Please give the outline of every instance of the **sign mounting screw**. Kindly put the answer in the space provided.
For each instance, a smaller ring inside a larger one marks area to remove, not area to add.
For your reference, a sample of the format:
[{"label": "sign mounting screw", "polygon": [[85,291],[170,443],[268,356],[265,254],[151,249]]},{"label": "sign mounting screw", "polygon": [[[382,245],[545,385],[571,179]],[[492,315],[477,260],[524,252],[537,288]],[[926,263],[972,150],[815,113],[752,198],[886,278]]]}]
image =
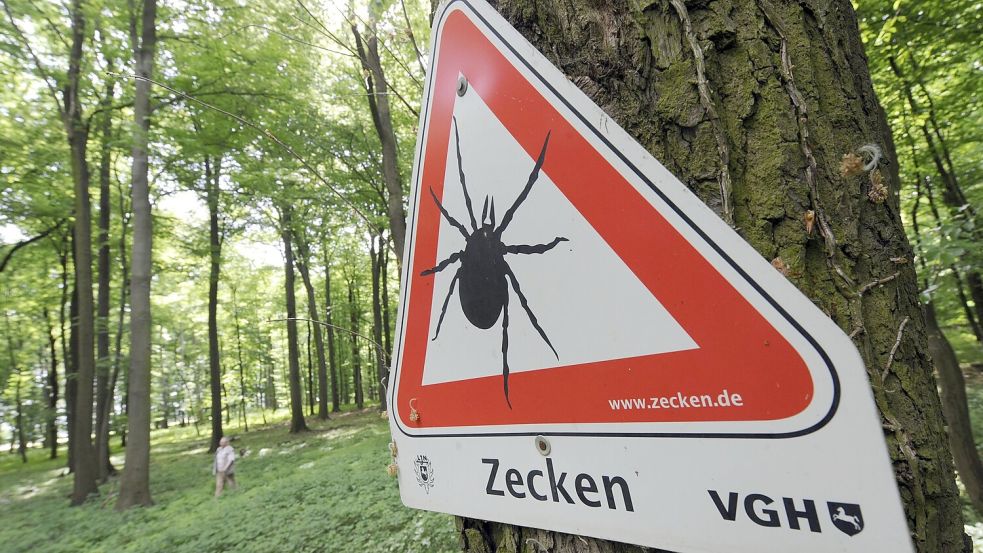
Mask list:
[{"label": "sign mounting screw", "polygon": [[537,450],[541,455],[546,456],[550,454],[551,450],[551,446],[548,440],[543,436],[536,436],[535,441],[535,446]]},{"label": "sign mounting screw", "polygon": [[457,95],[463,97],[466,92],[467,92],[468,88],[468,83],[467,79],[464,75],[460,75],[458,79],[457,86]]}]

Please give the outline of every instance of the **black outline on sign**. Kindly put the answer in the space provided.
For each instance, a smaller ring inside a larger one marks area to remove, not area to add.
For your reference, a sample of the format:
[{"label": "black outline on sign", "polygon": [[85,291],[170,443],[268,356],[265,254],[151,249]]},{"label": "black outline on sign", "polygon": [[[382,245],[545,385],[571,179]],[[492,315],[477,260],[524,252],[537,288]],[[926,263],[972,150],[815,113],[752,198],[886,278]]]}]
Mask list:
[{"label": "black outline on sign", "polygon": [[[808,341],[820,356],[830,371],[833,387],[833,396],[830,408],[826,415],[814,425],[805,429],[793,432],[765,434],[747,433],[659,433],[629,432],[553,432],[543,429],[533,431],[465,433],[411,434],[400,424],[398,412],[392,414],[397,427],[406,437],[415,438],[533,436],[541,435],[558,436],[699,438],[778,439],[799,437],[815,432],[829,423],[837,410],[840,400],[840,382],[830,357],[816,340],[685,213],[676,205],[642,172],[593,125],[502,36],[468,0],[451,0],[445,6],[439,17],[435,19],[442,26],[448,11],[454,4],[463,3],[508,50],[571,112],[613,153],[639,178],[644,182],[723,259],[740,275]],[[425,146],[421,132],[421,143],[417,153],[416,166],[418,170],[414,193],[414,201],[409,228],[415,228],[419,185],[423,175],[419,168]],[[424,100],[422,122],[428,123],[430,98],[436,71],[436,56],[430,61],[428,96]],[[397,361],[396,370],[390,382],[398,383],[398,373],[402,364],[403,332],[398,343],[399,352],[393,356]],[[394,385],[390,398],[390,406],[395,404],[398,385]],[[400,328],[404,328],[408,310],[404,306]],[[404,269],[404,283],[408,281],[410,261]],[[406,250],[411,252],[415,235],[411,235]]]}]

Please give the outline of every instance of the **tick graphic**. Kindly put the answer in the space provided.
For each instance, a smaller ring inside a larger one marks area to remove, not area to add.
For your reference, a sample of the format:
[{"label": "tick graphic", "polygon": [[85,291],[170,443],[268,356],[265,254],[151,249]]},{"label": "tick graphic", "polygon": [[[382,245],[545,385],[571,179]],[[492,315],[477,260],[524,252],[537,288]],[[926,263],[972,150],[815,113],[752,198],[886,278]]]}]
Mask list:
[{"label": "tick graphic", "polygon": [[471,324],[480,329],[490,329],[502,316],[502,351],[504,395],[508,406],[512,407],[509,397],[508,333],[509,321],[509,285],[514,291],[533,326],[558,359],[558,354],[532,311],[516,277],[506,259],[506,255],[513,254],[525,255],[545,253],[568,238],[557,237],[547,244],[529,245],[506,245],[501,238],[521,204],[525,201],[538,177],[544,162],[550,136],[548,131],[537,160],[522,191],[497,226],[493,199],[486,196],[482,210],[480,227],[476,220],[467,188],[463,167],[457,118],[453,118],[459,175],[470,222],[470,231],[447,212],[431,188],[430,194],[443,217],[460,232],[466,242],[463,250],[455,252],[432,268],[421,272],[422,277],[442,271],[456,262],[460,262],[444,299],[433,340],[437,339],[451,296],[460,282],[459,296],[463,312]]}]

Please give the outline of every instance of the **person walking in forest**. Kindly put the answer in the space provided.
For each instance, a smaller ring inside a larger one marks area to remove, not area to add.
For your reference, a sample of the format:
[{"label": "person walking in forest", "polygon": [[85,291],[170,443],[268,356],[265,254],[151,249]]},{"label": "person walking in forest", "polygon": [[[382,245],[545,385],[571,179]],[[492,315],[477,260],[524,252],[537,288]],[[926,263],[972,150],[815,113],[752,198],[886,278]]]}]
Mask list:
[{"label": "person walking in forest", "polygon": [[219,443],[220,447],[216,451],[212,471],[216,478],[215,498],[221,495],[226,484],[232,489],[237,489],[234,472],[235,464],[235,449],[230,445],[227,437],[222,437]]}]

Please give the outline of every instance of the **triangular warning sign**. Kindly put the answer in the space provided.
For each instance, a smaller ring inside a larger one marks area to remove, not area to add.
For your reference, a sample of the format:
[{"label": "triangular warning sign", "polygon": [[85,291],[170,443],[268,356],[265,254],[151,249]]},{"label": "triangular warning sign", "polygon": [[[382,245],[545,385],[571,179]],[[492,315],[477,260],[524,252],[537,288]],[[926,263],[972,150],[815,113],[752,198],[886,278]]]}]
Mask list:
[{"label": "triangular warning sign", "polygon": [[394,460],[402,500],[408,506],[691,553],[711,551],[756,552],[913,551],[863,361],[848,336],[481,0],[446,0],[436,14],[412,183],[399,315],[388,396]]},{"label": "triangular warning sign", "polygon": [[[441,43],[462,45],[441,50],[432,79],[414,193],[398,358],[396,412],[409,432],[438,433],[466,427],[477,433],[521,433],[526,425],[551,425],[551,429],[603,434],[617,423],[649,423],[614,427],[615,433],[784,435],[817,429],[836,405],[836,375],[825,353],[768,292],[768,281],[779,282],[783,290],[792,288],[752,250],[753,259],[735,258],[732,250],[705,233],[693,217],[713,217],[671,174],[645,175],[626,159],[605,133],[605,121],[590,121],[573,106],[556,106],[536,83],[466,17],[450,15],[442,30]],[[766,281],[750,277],[744,264],[766,265]],[[495,238],[483,246],[477,235],[490,229]],[[425,419],[411,420],[412,410],[426,411]],[[518,251],[516,245],[540,247]]]}]

